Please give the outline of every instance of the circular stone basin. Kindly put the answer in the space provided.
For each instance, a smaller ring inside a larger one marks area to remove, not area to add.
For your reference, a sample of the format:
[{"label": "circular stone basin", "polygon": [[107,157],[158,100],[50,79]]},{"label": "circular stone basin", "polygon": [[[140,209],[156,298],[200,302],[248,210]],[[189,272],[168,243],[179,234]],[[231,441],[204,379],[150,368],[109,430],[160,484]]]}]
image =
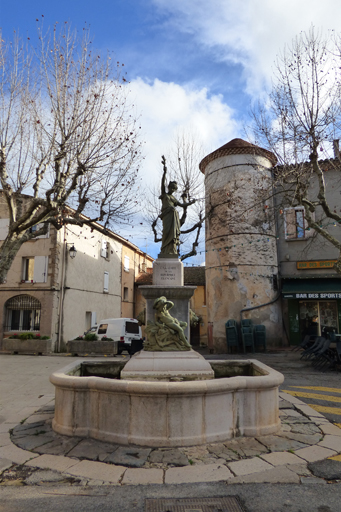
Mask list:
[{"label": "circular stone basin", "polygon": [[197,445],[216,442],[222,442],[237,436],[248,436],[252,437],[274,433],[280,428],[278,401],[278,388],[284,379],[283,375],[257,360],[229,361],[209,361],[217,378],[207,380],[175,382],[127,380],[120,380],[119,375],[124,365],[119,362],[94,362],[78,360],[65,368],[52,374],[50,379],[55,388],[55,415],[52,425],[54,430],[58,433],[71,436],[90,437],[100,440],[126,445],[130,444],[153,447],[169,447]]}]

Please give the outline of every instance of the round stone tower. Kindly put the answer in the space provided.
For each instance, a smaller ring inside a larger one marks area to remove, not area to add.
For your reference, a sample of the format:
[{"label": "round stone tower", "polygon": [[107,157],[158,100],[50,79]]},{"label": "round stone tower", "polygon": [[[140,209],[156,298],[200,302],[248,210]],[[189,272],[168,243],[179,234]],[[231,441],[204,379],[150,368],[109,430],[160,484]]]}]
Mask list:
[{"label": "round stone tower", "polygon": [[280,300],[272,302],[278,296],[277,285],[278,270],[276,232],[272,194],[272,169],[276,162],[275,154],[240,139],[235,139],[205,157],[200,164],[200,170],[205,174],[206,202],[206,297],[208,321],[213,327],[213,351],[220,353],[227,352],[225,323],[232,318],[239,323],[241,319],[251,319],[253,325],[262,324],[266,326],[267,346],[280,345],[282,328]]}]

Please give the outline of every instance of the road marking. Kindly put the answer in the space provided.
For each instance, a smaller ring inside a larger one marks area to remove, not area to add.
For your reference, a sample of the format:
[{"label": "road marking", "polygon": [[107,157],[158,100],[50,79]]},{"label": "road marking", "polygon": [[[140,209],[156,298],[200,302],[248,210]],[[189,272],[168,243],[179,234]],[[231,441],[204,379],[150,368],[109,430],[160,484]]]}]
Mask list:
[{"label": "road marking", "polygon": [[306,386],[289,386],[290,388],[305,389],[309,389],[317,391],[324,391],[333,393],[337,393],[341,394],[341,389],[339,388],[320,387]]},{"label": "road marking", "polygon": [[341,403],[341,397],[336,397],[328,395],[324,395],[311,393],[299,392],[288,390],[281,390],[295,397],[309,398],[311,399],[322,400],[330,402],[334,402]]},{"label": "road marking", "polygon": [[338,455],[328,458],[328,460],[332,460],[341,461],[341,455]]},{"label": "road marking", "polygon": [[334,423],[334,425],[335,425],[341,429],[341,423]]},{"label": "road marking", "polygon": [[[317,412],[331,414],[339,416],[341,416],[341,408],[330,407],[317,405],[315,404],[306,404],[308,405],[313,409],[317,411]],[[341,424],[337,424],[335,425],[340,426]]]}]

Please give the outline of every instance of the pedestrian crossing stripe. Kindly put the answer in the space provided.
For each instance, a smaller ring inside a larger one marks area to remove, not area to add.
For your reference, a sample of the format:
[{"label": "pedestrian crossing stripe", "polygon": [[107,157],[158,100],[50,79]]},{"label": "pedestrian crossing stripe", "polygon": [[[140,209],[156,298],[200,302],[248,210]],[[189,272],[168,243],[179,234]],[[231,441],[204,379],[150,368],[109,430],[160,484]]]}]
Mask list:
[{"label": "pedestrian crossing stripe", "polygon": [[[322,406],[314,404],[306,404],[308,405],[313,409],[318,412],[328,414],[332,414],[337,416],[341,416],[341,408],[330,407],[326,406]],[[341,427],[341,424],[336,423],[336,427],[337,426]]]},{"label": "pedestrian crossing stripe", "polygon": [[282,390],[282,391],[291,395],[295,397],[310,398],[310,399],[323,400],[330,402],[334,402],[341,403],[341,397],[337,397],[328,395],[317,394],[305,392],[296,391],[288,390]]},{"label": "pedestrian crossing stripe", "polygon": [[308,386],[289,386],[290,388],[301,389],[309,389],[317,391],[322,391],[341,394],[341,389],[339,388],[320,387]]}]

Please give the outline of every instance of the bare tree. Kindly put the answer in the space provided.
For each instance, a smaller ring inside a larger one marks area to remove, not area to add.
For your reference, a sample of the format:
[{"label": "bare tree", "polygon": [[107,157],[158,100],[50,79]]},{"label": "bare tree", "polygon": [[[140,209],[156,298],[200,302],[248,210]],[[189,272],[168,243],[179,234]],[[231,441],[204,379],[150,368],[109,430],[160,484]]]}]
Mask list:
[{"label": "bare tree", "polygon": [[[340,186],[341,168],[337,142],[332,142],[340,138],[341,118],[340,82],[341,50],[340,37],[332,35],[325,37],[312,28],[309,32],[300,34],[277,60],[272,90],[265,102],[253,111],[253,126],[256,143],[271,150],[276,156],[278,160],[271,189],[263,190],[263,201],[265,196],[272,197],[278,214],[283,214],[284,208],[301,206],[304,210],[304,218],[305,228],[312,230],[339,250],[340,254],[336,267],[337,272],[341,272],[341,240],[330,229],[330,225],[341,223],[341,215],[331,203],[330,192],[333,187]],[[335,180],[327,179],[327,171],[333,168],[337,171]],[[302,220],[295,220],[295,229],[303,228]]]},{"label": "bare tree", "polygon": [[[25,44],[17,38],[10,42],[0,42],[0,178],[2,190],[9,212],[9,232],[0,249],[0,282],[3,282],[20,246],[26,241],[46,233],[50,223],[58,230],[65,224],[80,224],[98,221],[106,227],[129,218],[137,203],[134,191],[140,155],[140,144],[137,138],[139,128],[132,107],[128,102],[128,86],[120,62],[114,63],[110,54],[104,57],[94,50],[87,29],[80,37],[65,24],[60,30],[56,24],[51,33],[38,30],[37,47],[32,46],[32,40]],[[39,230],[30,229],[38,224]]]},{"label": "bare tree", "polygon": [[[180,196],[183,203],[191,203],[192,199],[196,199],[195,203],[184,207],[180,219],[181,230],[180,237],[180,259],[183,260],[196,255],[205,219],[204,182],[204,178],[202,174],[199,170],[199,164],[204,155],[204,150],[199,142],[199,138],[193,133],[182,131],[177,134],[174,145],[169,152],[167,157],[168,171],[168,181],[177,181]],[[159,190],[153,191],[153,197],[149,211],[149,221],[152,227],[155,243],[162,241],[160,222],[158,224],[160,207],[159,194]],[[167,163],[163,160],[163,169]],[[191,226],[186,228],[185,223]]]}]

